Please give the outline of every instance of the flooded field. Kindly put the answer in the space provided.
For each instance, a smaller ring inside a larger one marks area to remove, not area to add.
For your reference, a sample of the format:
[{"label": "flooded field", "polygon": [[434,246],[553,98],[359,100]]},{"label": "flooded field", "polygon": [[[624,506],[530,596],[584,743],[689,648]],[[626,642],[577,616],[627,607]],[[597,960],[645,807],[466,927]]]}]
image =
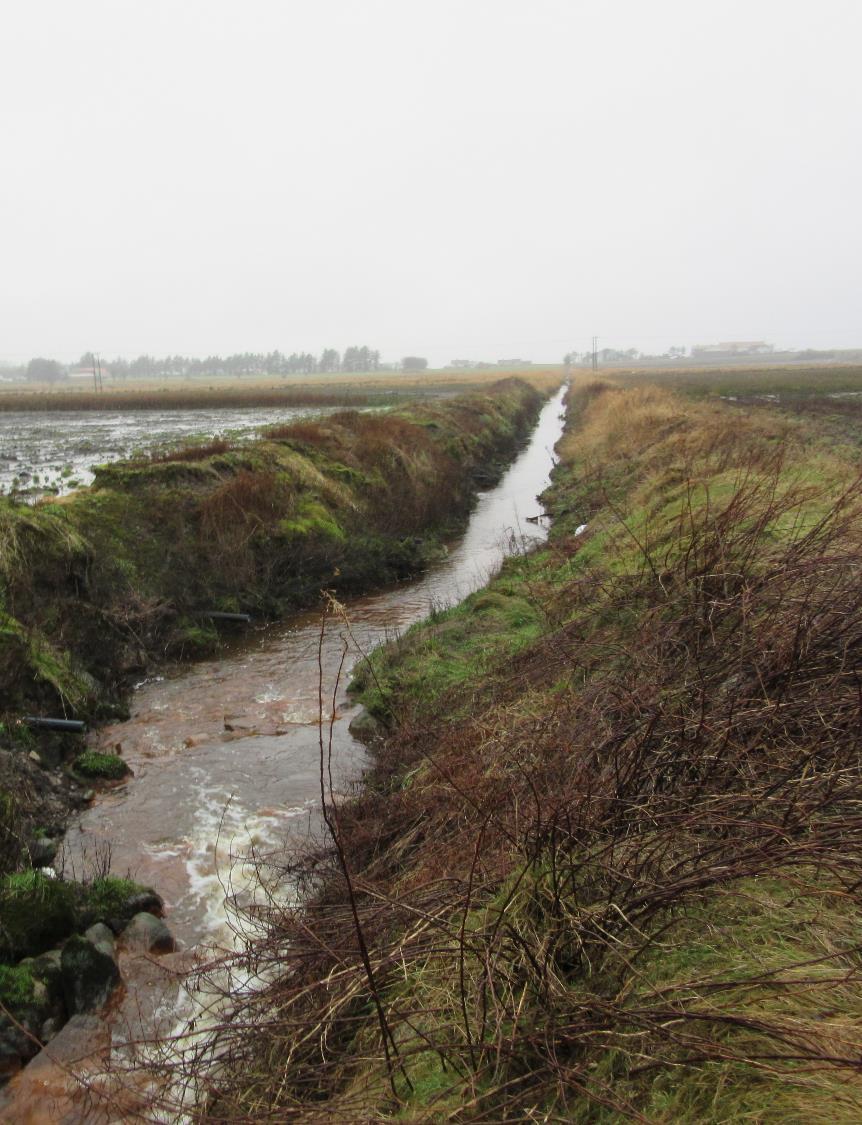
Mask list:
[{"label": "flooded field", "polygon": [[0,491],[34,498],[47,494],[61,494],[90,483],[93,478],[92,466],[128,457],[138,451],[156,446],[180,445],[199,437],[248,437],[264,426],[330,412],[338,408],[302,407],[222,407],[179,410],[174,409],[95,413],[76,411],[66,411],[47,414],[41,411],[0,413]]}]

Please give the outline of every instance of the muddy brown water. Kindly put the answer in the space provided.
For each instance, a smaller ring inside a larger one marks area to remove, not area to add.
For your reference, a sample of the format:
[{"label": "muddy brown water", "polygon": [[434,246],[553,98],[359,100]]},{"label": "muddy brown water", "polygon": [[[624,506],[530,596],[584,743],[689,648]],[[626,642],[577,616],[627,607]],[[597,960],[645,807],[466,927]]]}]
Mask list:
[{"label": "muddy brown water", "polygon": [[[453,604],[487,583],[506,555],[543,540],[547,534],[537,497],[547,485],[562,427],[562,390],[543,409],[529,443],[494,489],[480,494],[464,536],[420,580],[349,601],[345,607],[350,633],[339,618],[330,618],[321,643],[321,610],[300,614],[280,624],[254,629],[212,660],[177,668],[138,686],[132,699],[130,720],[100,729],[89,738],[93,749],[119,748],[133,773],[121,787],[101,794],[66,834],[65,869],[81,875],[110,847],[112,871],[155,886],[165,899],[166,919],[182,947],[235,948],[243,937],[233,905],[247,906],[260,890],[259,871],[267,872],[267,857],[280,856],[320,829],[319,746],[319,686],[322,667],[327,721],[334,696],[335,718],[331,726],[335,788],[346,788],[361,775],[366,753],[347,728],[358,709],[346,692],[350,668],[366,652],[427,616],[432,609]],[[27,1116],[21,1105],[33,1110],[33,1093],[19,1077],[17,1099],[3,1120],[61,1120]],[[147,981],[128,963],[126,1003],[146,1008]],[[139,1023],[137,1035],[156,1031],[154,1015]],[[68,1109],[67,1121],[88,1119]],[[157,1017],[170,1024],[171,1014],[162,1010]]]}]

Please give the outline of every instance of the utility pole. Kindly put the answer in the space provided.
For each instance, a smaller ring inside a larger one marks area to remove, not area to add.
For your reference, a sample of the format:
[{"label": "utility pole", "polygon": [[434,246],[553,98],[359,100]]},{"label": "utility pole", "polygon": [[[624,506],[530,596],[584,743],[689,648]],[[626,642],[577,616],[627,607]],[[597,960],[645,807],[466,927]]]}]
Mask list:
[{"label": "utility pole", "polygon": [[592,338],[592,369],[593,373],[597,373],[598,369],[598,355],[597,346],[598,338],[595,334]]},{"label": "utility pole", "polygon": [[100,353],[95,353],[96,362],[98,369],[98,389],[101,393],[103,390],[103,378],[102,374]]}]

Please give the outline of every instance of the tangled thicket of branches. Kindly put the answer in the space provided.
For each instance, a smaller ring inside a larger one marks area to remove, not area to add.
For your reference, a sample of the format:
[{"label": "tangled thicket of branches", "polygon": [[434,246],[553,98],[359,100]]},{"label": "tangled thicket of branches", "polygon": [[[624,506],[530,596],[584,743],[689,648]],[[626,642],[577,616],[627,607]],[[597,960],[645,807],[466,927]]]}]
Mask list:
[{"label": "tangled thicket of branches", "polygon": [[[448,723],[405,707],[360,796],[326,808],[333,842],[284,872],[302,890],[302,908],[272,907],[247,956],[259,986],[238,997],[206,1050],[186,1052],[184,1077],[198,1086],[206,1120],[649,1120],[857,1120],[862,1112],[862,934],[858,922],[862,883],[862,581],[862,514],[854,485],[828,501],[789,479],[778,459],[736,465],[732,486],[712,501],[701,480],[683,480],[673,518],[627,520],[607,491],[596,506],[619,532],[608,536],[601,565],[575,566],[587,537],[559,541],[550,566],[558,579],[540,595],[548,627],[542,639],[504,665],[474,698],[472,718]],[[321,737],[321,781],[326,794],[327,746]]]}]

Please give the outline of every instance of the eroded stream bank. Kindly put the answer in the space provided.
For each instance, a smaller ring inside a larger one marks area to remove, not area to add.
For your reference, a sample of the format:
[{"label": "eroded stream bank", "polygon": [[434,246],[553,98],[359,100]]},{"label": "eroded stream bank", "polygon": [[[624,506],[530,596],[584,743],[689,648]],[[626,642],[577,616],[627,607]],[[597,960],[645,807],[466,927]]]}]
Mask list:
[{"label": "eroded stream bank", "polygon": [[[67,834],[67,862],[79,871],[100,847],[110,846],[113,870],[156,886],[165,898],[169,925],[186,949],[206,943],[230,947],[234,940],[229,899],[233,892],[242,900],[251,892],[253,878],[242,862],[252,848],[258,856],[282,851],[318,828],[318,654],[320,614],[311,612],[254,633],[216,660],[203,662],[141,685],[133,696],[130,720],[103,728],[90,740],[94,749],[120,749],[134,775],[122,787],[102,794]],[[544,406],[530,442],[496,487],[480,495],[464,537],[421,580],[346,603],[355,648],[349,662],[437,607],[452,603],[484,584],[507,553],[546,536],[542,524],[530,522],[541,510],[535,498],[547,484],[561,427],[562,390]],[[333,744],[339,785],[359,777],[364,751],[347,730],[356,709],[347,697],[345,675],[337,692]],[[144,980],[133,973],[127,981],[131,993],[140,982],[141,997],[133,996],[113,1025],[115,1043],[127,1040],[129,1011],[139,1009],[133,1036],[150,1035],[171,1023],[171,1013],[150,1009]],[[342,632],[334,625],[323,638],[322,663],[325,683],[334,685],[343,653]],[[10,1120],[32,1120],[33,1098],[26,1072],[13,1082]],[[58,1071],[52,1078],[58,1098],[65,1081]]]}]

